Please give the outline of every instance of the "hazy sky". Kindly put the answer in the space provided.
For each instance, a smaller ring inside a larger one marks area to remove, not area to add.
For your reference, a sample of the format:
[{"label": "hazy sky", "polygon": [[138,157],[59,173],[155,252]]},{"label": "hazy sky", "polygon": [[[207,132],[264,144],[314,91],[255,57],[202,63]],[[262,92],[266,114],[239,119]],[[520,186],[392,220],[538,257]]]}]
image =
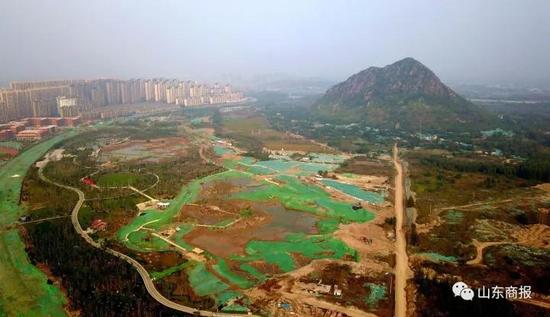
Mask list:
[{"label": "hazy sky", "polygon": [[319,77],[334,80],[344,79],[353,73],[372,65],[381,66],[407,56],[415,57],[436,72],[445,81],[487,81],[494,82],[550,79],[550,0],[435,0],[427,1],[357,0],[308,1],[302,0],[277,1],[257,0],[190,1],[180,0],[0,0],[0,82],[31,79],[109,77],[171,77],[213,80],[229,75],[244,78],[257,74],[284,73],[305,77]]}]

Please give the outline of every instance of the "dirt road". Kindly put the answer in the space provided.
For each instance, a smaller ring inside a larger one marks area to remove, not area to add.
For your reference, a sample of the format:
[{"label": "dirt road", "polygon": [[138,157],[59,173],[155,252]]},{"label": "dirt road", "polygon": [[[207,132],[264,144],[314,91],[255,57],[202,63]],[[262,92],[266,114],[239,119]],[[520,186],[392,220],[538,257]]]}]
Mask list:
[{"label": "dirt road", "polygon": [[199,316],[208,316],[219,317],[244,316],[241,314],[219,313],[195,309],[195,308],[179,304],[168,299],[161,294],[156,288],[147,270],[138,262],[132,258],[124,254],[109,248],[104,248],[97,242],[90,237],[82,228],[78,219],[78,214],[85,200],[85,194],[80,189],[55,182],[47,178],[43,173],[44,164],[40,167],[38,172],[39,178],[45,182],[70,190],[78,194],[79,198],[71,213],[71,221],[76,232],[88,243],[94,247],[104,250],[104,251],[125,261],[134,267],[140,275],[149,294],[160,303],[165,306],[178,311]]},{"label": "dirt road", "polygon": [[468,261],[467,264],[470,265],[477,265],[482,264],[483,260],[483,250],[487,247],[497,245],[508,244],[515,243],[513,242],[509,242],[505,241],[499,242],[479,242],[478,240],[474,239],[473,238],[472,243],[476,248],[476,257],[473,259]]},{"label": "dirt road", "polygon": [[395,277],[395,304],[394,317],[406,317],[407,300],[405,287],[406,289],[407,280],[411,275],[408,263],[408,258],[406,250],[406,242],[405,233],[403,230],[403,223],[404,213],[403,204],[404,200],[403,179],[403,169],[401,163],[398,159],[398,151],[397,144],[395,144],[393,150],[393,159],[397,174],[395,178],[395,205],[394,203],[396,222],[396,240],[395,244],[396,262],[394,271]]},{"label": "dirt road", "polygon": [[327,310],[332,312],[330,316],[337,315],[333,312],[336,312],[352,317],[376,317],[377,315],[372,313],[366,312],[353,307],[348,307],[335,304],[324,301],[310,296],[286,292],[282,292],[284,298],[289,299],[296,301],[300,303],[305,303],[309,305]]}]

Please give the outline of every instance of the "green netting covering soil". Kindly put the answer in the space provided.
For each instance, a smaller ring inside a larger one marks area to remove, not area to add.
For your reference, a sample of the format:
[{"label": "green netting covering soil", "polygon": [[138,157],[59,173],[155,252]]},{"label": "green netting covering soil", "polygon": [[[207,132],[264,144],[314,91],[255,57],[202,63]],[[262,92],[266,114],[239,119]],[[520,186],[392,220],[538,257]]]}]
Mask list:
[{"label": "green netting covering soil", "polygon": [[[24,249],[24,245],[17,230],[0,231],[0,304],[1,310],[0,315],[15,316],[66,316],[63,307],[66,301],[61,291],[54,286],[47,284],[47,277],[39,270],[31,264]],[[10,160],[0,168],[0,226],[4,227],[17,221],[18,217],[24,213],[23,209],[18,205],[21,187],[24,176],[33,163],[41,157],[52,147],[62,141],[77,134],[77,131],[71,131],[47,140],[32,147]]]},{"label": "green netting covering soil", "polygon": [[241,305],[235,304],[231,305],[229,305],[222,308],[223,313],[224,312],[231,313],[245,313],[249,311],[250,310],[246,307]]},{"label": "green netting covering soil", "polygon": [[464,218],[464,214],[460,211],[452,210],[448,210],[443,216],[443,217],[448,224],[459,224],[462,222]]},{"label": "green netting covering soil", "polygon": [[[267,276],[251,264],[264,263],[276,265],[282,272],[288,272],[297,268],[297,259],[345,258],[356,259],[358,253],[331,235],[341,223],[364,222],[374,219],[374,214],[367,210],[353,211],[351,203],[335,200],[322,187],[303,183],[296,174],[310,175],[320,170],[333,169],[332,165],[276,160],[259,162],[255,163],[255,159],[245,157],[241,161],[224,159],[224,166],[230,170],[193,181],[183,188],[167,209],[163,211],[151,210],[136,218],[128,225],[119,230],[117,237],[129,247],[154,247],[155,242],[142,233],[148,229],[161,230],[171,223],[183,205],[196,201],[202,188],[212,182],[223,181],[233,181],[237,178],[245,178],[257,182],[255,175],[272,174],[271,180],[261,181],[261,186],[250,187],[245,191],[235,193],[223,198],[254,201],[278,200],[287,210],[306,212],[323,217],[317,224],[320,235],[309,235],[301,232],[288,234],[282,241],[265,241],[253,240],[248,242],[245,249],[245,255],[234,255],[229,258],[239,263],[239,270],[232,270],[224,259],[214,257],[213,265],[206,267],[204,263],[198,263],[185,268],[191,285],[197,294],[203,296],[213,296],[220,305],[243,295],[228,288],[230,283],[233,288],[248,288],[266,280]],[[188,250],[193,248],[182,239],[193,229],[192,224],[176,224],[181,228],[169,239]],[[241,302],[228,305],[224,311],[236,311],[244,308]],[[205,252],[206,257],[212,260],[212,254]],[[161,276],[172,271],[158,272]],[[232,220],[227,220],[217,224],[222,225]]]},{"label": "green netting covering soil", "polygon": [[189,277],[189,281],[193,289],[198,296],[214,295],[222,292],[228,289],[230,287],[224,283],[212,273],[208,271],[203,263],[197,263],[193,267],[187,270],[187,273]]},{"label": "green netting covering soil", "polygon": [[129,233],[126,243],[126,246],[134,250],[142,252],[153,251],[164,251],[169,249],[170,245],[165,241],[155,236],[151,235],[151,232],[147,231],[137,231]]},{"label": "green netting covering soil", "polygon": [[202,118],[194,118],[190,120],[190,123],[193,125],[199,125],[206,121]]},{"label": "green netting covering soil", "polygon": [[266,280],[267,278],[265,275],[260,272],[255,268],[251,265],[246,263],[244,263],[240,265],[240,269],[246,272],[256,279],[258,282],[262,282]]},{"label": "green netting covering soil", "polygon": [[[217,305],[223,305],[235,299],[243,298],[243,294],[228,288],[230,287],[207,269],[204,263],[189,261],[160,272],[155,272],[151,274],[152,277],[161,278],[183,269],[185,270],[189,278],[189,282],[195,293],[200,296],[210,296],[215,299]],[[222,260],[215,269],[222,276],[226,278],[230,277],[232,283],[241,278],[230,271],[226,263]],[[244,279],[243,278],[242,283],[251,283]],[[231,307],[228,311],[233,311]]]},{"label": "green netting covering soil", "polygon": [[244,166],[247,166],[249,172],[257,174],[289,174],[304,175],[312,175],[318,173],[319,170],[334,170],[339,165],[333,164],[315,163],[311,163],[296,161],[281,160],[277,159],[277,160],[260,161],[250,165],[243,162],[239,162]]},{"label": "green netting covering soil", "polygon": [[269,169],[269,168],[257,165],[255,165],[247,166],[242,163],[239,164],[246,166],[248,168],[247,171],[254,174],[259,175],[266,175],[273,174],[273,170]]},{"label": "green netting covering soil", "polygon": [[376,307],[379,301],[384,299],[386,296],[387,291],[386,290],[386,286],[384,285],[372,283],[366,283],[364,287],[368,287],[370,291],[368,296],[365,298],[365,302],[370,306],[368,307]]},{"label": "green netting covering soil", "polygon": [[425,253],[420,253],[416,254],[417,256],[424,257],[431,261],[436,262],[441,262],[456,263],[458,259],[454,256],[448,256],[433,252],[423,252]]},{"label": "green netting covering soil", "polygon": [[216,297],[217,303],[221,304],[225,304],[231,300],[237,298],[239,298],[243,296],[241,293],[231,290],[225,290],[216,295]]},{"label": "green netting covering soil", "polygon": [[15,149],[19,150],[22,148],[23,144],[19,142],[13,141],[4,141],[0,142],[0,147],[14,148]]},{"label": "green netting covering soil", "polygon": [[189,251],[190,251],[194,248],[193,247],[184,241],[184,236],[191,231],[192,231],[193,227],[192,225],[187,224],[184,224],[177,226],[181,229],[175,233],[172,238],[172,239],[175,243]]},{"label": "green netting covering soil", "polygon": [[221,156],[227,153],[234,153],[234,150],[218,145],[214,145],[214,151],[216,155]]},{"label": "green netting covering soil", "polygon": [[295,253],[311,259],[330,258],[342,259],[345,255],[356,259],[356,251],[350,248],[341,241],[328,235],[312,236],[298,234],[289,234],[284,241],[250,241],[246,247],[247,256],[235,256],[234,259],[246,262],[262,260],[268,263],[277,265],[283,272],[288,272],[296,269],[296,265],[291,253]]},{"label": "green netting covering soil", "polygon": [[382,204],[384,201],[384,196],[378,193],[364,190],[355,185],[349,184],[344,183],[329,179],[323,179],[322,182],[324,184],[361,200],[364,200],[374,204]]},{"label": "green netting covering soil", "polygon": [[152,279],[161,279],[174,273],[184,269],[188,267],[193,263],[191,262],[184,262],[176,266],[171,267],[162,271],[156,272],[151,272],[150,275]]},{"label": "green netting covering soil", "polygon": [[351,179],[356,178],[357,178],[357,175],[352,173],[342,173],[342,175],[348,178],[353,178]]},{"label": "green netting covering soil", "polygon": [[364,222],[372,220],[375,216],[372,212],[365,210],[353,210],[350,204],[332,199],[328,193],[318,186],[307,185],[301,182],[297,178],[290,176],[280,176],[276,179],[285,184],[280,186],[271,184],[255,190],[245,192],[241,192],[234,195],[235,198],[256,201],[278,199],[286,208],[295,210],[308,212],[323,216],[340,219],[343,223],[356,222]]},{"label": "green netting covering soil", "polygon": [[169,206],[164,210],[147,210],[139,216],[133,219],[132,222],[120,229],[117,234],[118,239],[124,243],[130,248],[134,249],[151,244],[143,240],[148,236],[141,234],[137,235],[133,233],[144,228],[150,228],[159,229],[163,226],[171,223],[174,216],[181,210],[182,206],[197,199],[203,183],[219,180],[227,180],[234,177],[242,177],[241,173],[237,171],[226,171],[192,181],[187,186],[183,186],[179,194],[171,201]]},{"label": "green netting covering soil", "polygon": [[328,218],[330,219],[325,219],[317,222],[316,225],[318,229],[321,234],[326,234],[331,233],[337,230],[341,222],[334,218]]},{"label": "green netting covering soil", "polygon": [[[239,299],[242,303],[246,304],[250,303],[248,299],[244,297],[241,293],[231,290],[226,290],[216,294],[215,298],[217,305],[221,305],[225,306],[221,310],[224,312],[238,312],[243,313],[249,311],[249,309],[239,304],[235,303],[235,300]],[[229,303],[233,301],[233,304]]]},{"label": "green netting covering soil", "polygon": [[240,288],[244,289],[252,287],[254,284],[253,282],[242,276],[233,272],[229,267],[226,262],[222,259],[216,264],[212,266],[216,271],[219,275],[226,279],[233,284],[238,286]]}]

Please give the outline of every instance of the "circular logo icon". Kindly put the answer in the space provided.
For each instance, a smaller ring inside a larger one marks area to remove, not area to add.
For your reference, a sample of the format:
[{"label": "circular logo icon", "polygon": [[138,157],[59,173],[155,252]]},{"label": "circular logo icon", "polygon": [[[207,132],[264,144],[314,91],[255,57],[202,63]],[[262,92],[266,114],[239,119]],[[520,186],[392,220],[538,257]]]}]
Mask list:
[{"label": "circular logo icon", "polygon": [[474,292],[473,290],[469,288],[464,288],[460,293],[461,298],[464,300],[472,300],[474,297]]},{"label": "circular logo icon", "polygon": [[457,282],[452,286],[452,290],[455,296],[462,296],[460,295],[462,291],[463,290],[469,288],[468,285],[463,282]]}]

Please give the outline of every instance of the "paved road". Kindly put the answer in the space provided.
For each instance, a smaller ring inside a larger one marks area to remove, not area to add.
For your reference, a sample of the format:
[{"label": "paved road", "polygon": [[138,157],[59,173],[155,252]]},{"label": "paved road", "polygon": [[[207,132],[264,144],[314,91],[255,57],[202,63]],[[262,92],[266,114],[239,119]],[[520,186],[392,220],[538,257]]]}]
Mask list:
[{"label": "paved road", "polygon": [[163,296],[156,288],[146,269],[138,262],[132,258],[124,254],[109,248],[104,248],[90,237],[82,228],[78,219],[78,213],[83,204],[85,199],[85,195],[80,189],[73,187],[57,183],[46,178],[43,173],[44,164],[39,170],[38,172],[40,179],[46,182],[72,191],[78,194],[79,198],[71,213],[71,221],[76,231],[86,242],[95,247],[103,250],[108,253],[124,260],[135,268],[140,275],[149,294],[156,300],[163,305],[170,308],[181,312],[203,316],[227,317],[232,316],[244,316],[241,314],[236,314],[220,313],[200,310],[187,306],[182,305],[172,301]]},{"label": "paved road", "polygon": [[402,165],[398,158],[398,151],[397,144],[395,144],[393,150],[393,159],[397,174],[395,178],[395,213],[396,221],[395,225],[396,237],[396,241],[395,246],[396,250],[395,279],[395,304],[394,317],[405,317],[406,315],[407,304],[406,289],[407,280],[410,275],[410,270],[408,266],[408,258],[406,250],[406,242],[405,233],[403,230],[403,221],[404,215],[403,204],[404,200],[403,183],[403,170]]},{"label": "paved road", "polygon": [[128,188],[135,192],[140,194],[145,197],[151,201],[159,201],[159,200],[152,197],[148,195],[142,191],[132,186],[126,186],[126,188]]}]

